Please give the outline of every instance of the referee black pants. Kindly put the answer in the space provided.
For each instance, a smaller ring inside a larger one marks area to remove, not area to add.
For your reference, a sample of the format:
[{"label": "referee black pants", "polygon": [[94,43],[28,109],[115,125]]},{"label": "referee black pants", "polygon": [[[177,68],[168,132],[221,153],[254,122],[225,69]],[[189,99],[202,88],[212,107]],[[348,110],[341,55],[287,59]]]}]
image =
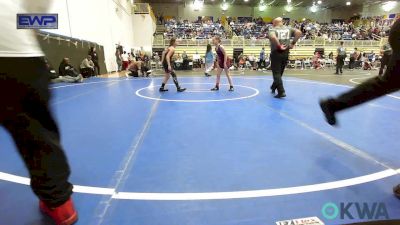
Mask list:
[{"label": "referee black pants", "polygon": [[44,202],[51,207],[56,207],[66,202],[72,194],[72,186],[68,181],[70,170],[67,160],[60,143],[60,134],[49,108],[50,93],[48,88],[49,82],[49,75],[47,64],[43,58],[0,58],[0,125],[4,126],[11,134],[30,174],[31,180],[31,187],[34,193]]},{"label": "referee black pants", "polygon": [[338,55],[337,57],[336,70],[336,74],[343,73],[343,69],[345,57],[343,56]]},{"label": "referee black pants", "polygon": [[337,98],[332,100],[332,107],[335,112],[343,110],[366,102],[390,93],[400,90],[400,53],[395,53],[397,54],[393,54],[390,60],[386,71],[383,76],[374,77],[361,84],[353,89],[341,95]]},{"label": "referee black pants", "polygon": [[281,94],[285,92],[284,86],[283,85],[282,76],[286,67],[288,62],[289,52],[290,51],[280,52],[276,51],[272,51],[271,54],[271,67],[273,75],[273,83],[271,86],[271,90],[277,90],[279,94]]},{"label": "referee black pants", "polygon": [[380,65],[379,75],[382,75],[384,72],[385,67],[388,65],[390,59],[390,55],[384,55],[381,60],[381,67]]}]

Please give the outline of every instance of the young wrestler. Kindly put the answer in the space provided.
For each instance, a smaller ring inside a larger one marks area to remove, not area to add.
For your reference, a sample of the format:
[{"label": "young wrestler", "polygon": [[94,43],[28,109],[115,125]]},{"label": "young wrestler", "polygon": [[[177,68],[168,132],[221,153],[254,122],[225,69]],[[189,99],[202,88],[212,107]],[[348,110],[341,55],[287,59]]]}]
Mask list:
[{"label": "young wrestler", "polygon": [[173,77],[173,81],[175,84],[178,92],[183,92],[187,89],[185,88],[181,88],[178,82],[176,74],[172,67],[172,58],[174,54],[176,46],[177,46],[176,40],[177,39],[173,38],[170,40],[170,44],[169,46],[163,53],[163,58],[162,56],[163,61],[163,65],[165,72],[165,74],[163,82],[159,90],[161,92],[169,91],[165,87],[166,84],[171,76]]},{"label": "young wrestler", "polygon": [[225,70],[226,75],[230,86],[229,91],[234,91],[233,85],[231,77],[229,73],[230,62],[228,60],[228,56],[224,48],[221,44],[221,40],[218,36],[213,38],[213,43],[216,47],[215,52],[216,50],[217,56],[217,67],[218,65],[217,74],[217,78],[215,87],[210,90],[214,91],[218,91],[219,89],[220,79],[222,71]]}]

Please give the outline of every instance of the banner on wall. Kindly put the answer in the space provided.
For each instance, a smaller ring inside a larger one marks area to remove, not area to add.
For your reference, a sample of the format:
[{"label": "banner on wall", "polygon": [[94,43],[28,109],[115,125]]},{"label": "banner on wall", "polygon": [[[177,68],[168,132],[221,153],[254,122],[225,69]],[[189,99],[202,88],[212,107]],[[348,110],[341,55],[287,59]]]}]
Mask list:
[{"label": "banner on wall", "polygon": [[274,18],[268,17],[263,17],[263,21],[266,23],[271,23],[273,19]]},{"label": "banner on wall", "polygon": [[171,16],[166,15],[168,16],[163,16],[166,21],[170,20],[174,18],[175,17]]}]

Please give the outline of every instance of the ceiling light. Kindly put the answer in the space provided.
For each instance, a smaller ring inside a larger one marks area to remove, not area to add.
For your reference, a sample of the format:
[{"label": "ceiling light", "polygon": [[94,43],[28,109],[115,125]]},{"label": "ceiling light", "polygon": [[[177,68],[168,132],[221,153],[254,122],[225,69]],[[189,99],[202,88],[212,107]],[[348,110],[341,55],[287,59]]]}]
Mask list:
[{"label": "ceiling light", "polygon": [[321,4],[322,4],[322,1],[320,0],[316,3]]},{"label": "ceiling light", "polygon": [[388,12],[395,8],[395,7],[397,3],[396,1],[389,1],[385,3],[383,3],[382,8],[385,12]]},{"label": "ceiling light", "polygon": [[314,4],[310,7],[310,11],[314,13],[318,11],[318,7]]},{"label": "ceiling light", "polygon": [[225,0],[224,1],[221,5],[222,10],[225,11],[228,9],[229,5],[229,4],[225,2]]},{"label": "ceiling light", "polygon": [[244,2],[248,2],[250,0],[244,0]]},{"label": "ceiling light", "polygon": [[202,9],[204,4],[204,0],[194,0],[193,4],[192,6],[195,11],[198,11]]},{"label": "ceiling light", "polygon": [[285,6],[285,9],[287,12],[291,12],[293,9],[293,7],[289,4]]},{"label": "ceiling light", "polygon": [[287,0],[287,2],[289,5],[292,1],[293,0]]},{"label": "ceiling light", "polygon": [[348,0],[346,3],[347,6],[350,6],[351,4],[350,0],[349,2]]}]

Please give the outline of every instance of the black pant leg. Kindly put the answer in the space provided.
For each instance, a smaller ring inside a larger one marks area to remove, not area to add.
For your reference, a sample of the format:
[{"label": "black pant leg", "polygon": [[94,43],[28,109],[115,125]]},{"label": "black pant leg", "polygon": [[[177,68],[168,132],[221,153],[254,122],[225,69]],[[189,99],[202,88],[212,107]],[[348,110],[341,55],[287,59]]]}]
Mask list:
[{"label": "black pant leg", "polygon": [[[0,97],[0,121],[11,134],[14,139],[20,154],[23,159],[31,177],[31,187],[34,193],[49,206],[56,207],[68,200],[72,193],[72,186],[68,181],[70,170],[67,160],[60,143],[60,137],[58,128],[50,112],[49,105],[50,94],[48,88],[49,83],[47,69],[42,58],[0,58],[0,70],[5,72],[1,74],[0,95],[5,97]],[[14,97],[9,98],[5,95],[14,92],[19,93]],[[19,67],[16,65],[24,65],[24,67]]]},{"label": "black pant leg", "polygon": [[382,75],[384,72],[384,70],[388,63],[390,59],[390,56],[384,55],[381,60],[381,64],[379,72],[379,75]]},{"label": "black pant leg", "polygon": [[343,73],[344,59],[345,61],[344,57],[340,57],[340,65],[339,70],[340,68],[340,73]]},{"label": "black pant leg", "polygon": [[282,74],[287,63],[287,59],[288,57],[286,53],[279,53],[275,51],[271,53],[271,67],[273,75],[274,82],[271,88],[273,88],[273,87],[277,89],[279,93],[283,93],[285,91],[283,87],[282,76]]},{"label": "black pant leg", "polygon": [[272,91],[273,90],[276,90],[277,88],[276,74],[279,74],[280,72],[280,67],[278,62],[278,58],[276,54],[271,52],[271,68],[273,76],[273,82],[271,86]]},{"label": "black pant leg", "polygon": [[333,101],[333,107],[335,111],[339,111],[361,104],[374,99],[390,93],[400,90],[400,55],[391,58],[389,64],[385,73],[383,76],[377,77],[372,78],[363,83],[349,91],[341,95]]},{"label": "black pant leg", "polygon": [[354,64],[355,62],[354,58],[350,58],[349,67],[349,69],[353,69],[354,68]]},{"label": "black pant leg", "polygon": [[337,56],[336,65],[336,74],[340,73],[339,72],[340,64],[340,56]]},{"label": "black pant leg", "polygon": [[101,74],[100,69],[99,63],[97,62],[98,61],[94,62],[96,70],[95,68],[95,75],[100,75]]}]

